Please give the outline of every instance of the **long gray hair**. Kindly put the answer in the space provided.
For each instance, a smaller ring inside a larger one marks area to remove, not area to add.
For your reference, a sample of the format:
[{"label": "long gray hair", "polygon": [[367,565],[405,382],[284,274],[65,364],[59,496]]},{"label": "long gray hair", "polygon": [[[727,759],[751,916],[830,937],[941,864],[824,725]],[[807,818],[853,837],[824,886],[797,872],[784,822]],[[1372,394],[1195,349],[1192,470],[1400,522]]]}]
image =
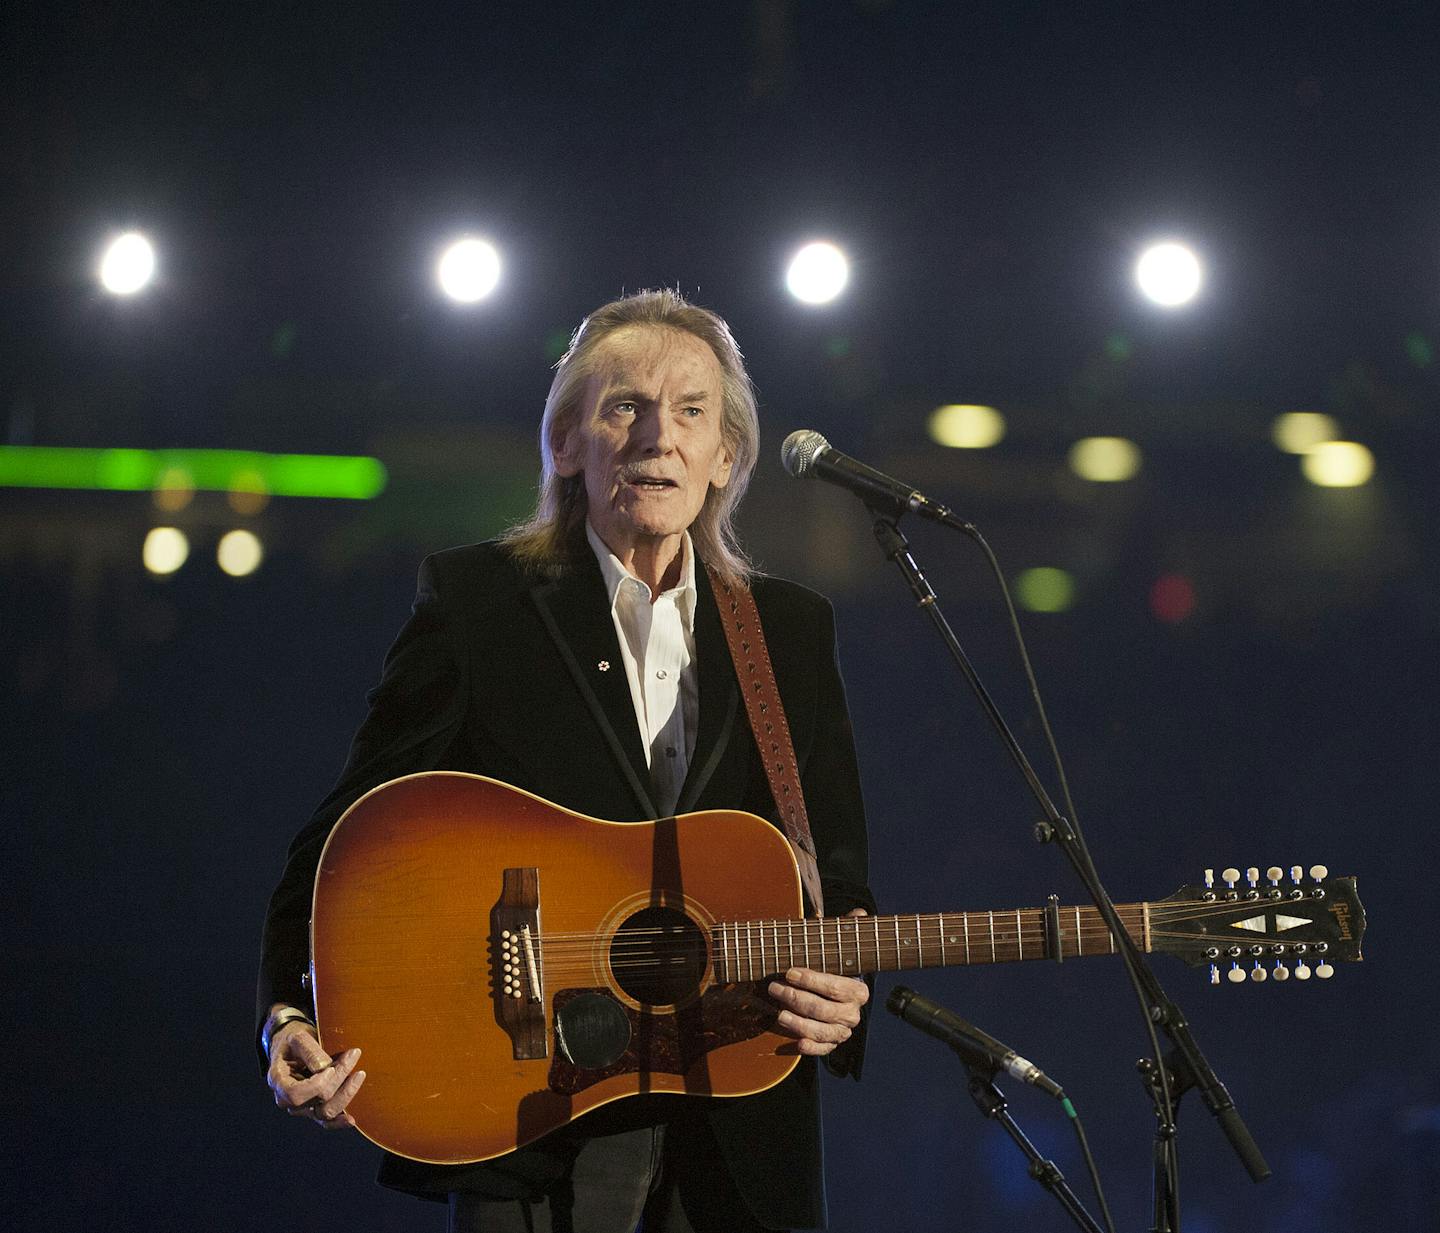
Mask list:
[{"label": "long gray hair", "polygon": [[529,519],[508,529],[502,537],[521,564],[537,572],[557,576],[573,563],[573,555],[582,543],[587,501],[584,476],[562,477],[555,470],[555,449],[564,436],[575,429],[598,345],[611,333],[630,326],[662,327],[685,331],[705,342],[718,358],[722,374],[722,441],[733,459],[729,481],[723,489],[712,486],[690,531],[698,557],[733,585],[745,581],[751,565],[734,532],[733,514],[747,487],[758,456],[759,434],[756,395],[741,353],[726,322],[715,313],[688,303],[677,291],[664,289],[641,291],[606,304],[589,315],[574,334],[566,354],[559,360],[545,405],[540,432],[542,467],[537,508]]}]

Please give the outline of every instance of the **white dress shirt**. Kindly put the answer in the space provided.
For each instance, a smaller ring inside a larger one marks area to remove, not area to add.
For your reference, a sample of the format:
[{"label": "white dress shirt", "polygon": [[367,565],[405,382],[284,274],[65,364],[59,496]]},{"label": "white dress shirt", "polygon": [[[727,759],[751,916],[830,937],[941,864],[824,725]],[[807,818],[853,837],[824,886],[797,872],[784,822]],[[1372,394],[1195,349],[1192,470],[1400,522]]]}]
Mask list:
[{"label": "white dress shirt", "polygon": [[629,572],[587,522],[586,534],[605,581],[637,723],[650,772],[654,798],[662,816],[674,812],[694,751],[698,718],[698,672],[695,662],[694,622],[697,597],[693,549],[688,532],[683,536],[681,576],[678,585],[653,598],[649,586]]}]

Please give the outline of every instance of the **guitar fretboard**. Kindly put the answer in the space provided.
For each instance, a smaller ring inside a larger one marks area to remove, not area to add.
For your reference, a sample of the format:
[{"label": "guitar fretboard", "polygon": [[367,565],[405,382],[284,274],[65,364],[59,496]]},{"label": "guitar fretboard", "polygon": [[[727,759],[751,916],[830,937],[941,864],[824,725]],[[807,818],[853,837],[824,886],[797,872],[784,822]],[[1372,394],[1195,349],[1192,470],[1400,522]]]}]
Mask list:
[{"label": "guitar fretboard", "polygon": [[[1054,909],[1013,909],[990,911],[719,923],[711,936],[715,978],[722,982],[753,981],[798,966],[846,976],[920,968],[973,965],[1056,958],[1082,957],[1116,953],[1116,942],[1095,908],[1073,906]],[[1120,921],[1143,950],[1149,951],[1148,903],[1118,906]]]}]

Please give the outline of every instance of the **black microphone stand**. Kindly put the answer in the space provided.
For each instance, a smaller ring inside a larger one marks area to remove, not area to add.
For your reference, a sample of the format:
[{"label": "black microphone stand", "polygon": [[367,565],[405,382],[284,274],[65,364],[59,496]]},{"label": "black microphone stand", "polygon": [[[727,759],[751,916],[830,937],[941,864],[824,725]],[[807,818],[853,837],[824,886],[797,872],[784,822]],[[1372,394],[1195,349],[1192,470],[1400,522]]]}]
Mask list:
[{"label": "black microphone stand", "polygon": [[992,1062],[981,1063],[973,1061],[958,1049],[957,1053],[968,1074],[968,1091],[980,1112],[988,1118],[998,1121],[1027,1158],[1029,1176],[1055,1197],[1077,1226],[1089,1233],[1105,1233],[1081,1203],[1054,1162],[1043,1157],[1009,1112],[1006,1099],[993,1081],[997,1070]]},{"label": "black microphone stand", "polygon": [[[917,565],[897,524],[906,509],[899,503],[888,510],[866,502],[874,518],[873,531],[883,555],[897,565],[919,607],[927,613],[1042,810],[1043,818],[1034,828],[1037,842],[1058,844],[1099,911],[1135,983],[1153,1042],[1155,1027],[1165,1032],[1173,1047],[1162,1060],[1156,1044],[1156,1058],[1139,1063],[1145,1085],[1154,1102],[1157,1121],[1154,1148],[1154,1233],[1180,1233],[1177,1104],[1186,1087],[1195,1086],[1254,1182],[1264,1180],[1271,1172],[1222,1082],[1201,1053],[1178,1006],[1165,993],[1121,920],[1082,842],[1069,821],[1059,813],[940,610],[935,593]],[[975,526],[947,513],[943,523],[984,544]]]}]

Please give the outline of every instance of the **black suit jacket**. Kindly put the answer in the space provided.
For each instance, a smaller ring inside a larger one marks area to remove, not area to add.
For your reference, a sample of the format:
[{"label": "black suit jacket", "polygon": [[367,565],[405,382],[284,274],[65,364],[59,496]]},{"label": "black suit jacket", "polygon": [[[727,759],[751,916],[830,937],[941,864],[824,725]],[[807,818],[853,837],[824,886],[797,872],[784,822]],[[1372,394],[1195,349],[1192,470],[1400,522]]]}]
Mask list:
[{"label": "black suit jacket", "polygon": [[[582,545],[570,570],[556,581],[521,572],[502,545],[482,544],[437,553],[422,564],[413,613],[388,654],[383,674],[337,786],[294,841],[266,918],[256,1011],[262,1021],[272,1002],[311,1005],[300,978],[308,964],[308,919],[315,871],[326,837],[348,805],[378,783],[420,770],[451,769],[487,774],[591,816],[618,821],[650,819],[657,814],[605,585],[592,553]],[[874,904],[868,889],[865,824],[851,728],[835,654],[833,614],[826,599],[790,582],[757,576],[753,586],[799,763],[830,916]],[[794,1074],[775,1087],[751,1097],[701,1100],[701,1106],[740,1191],[762,1222],[807,1227],[824,1222],[818,1094],[813,1063],[804,1058]],[[707,575],[697,567],[696,641],[700,717],[695,748],[676,813],[733,807],[778,818],[751,733]],[[475,1189],[499,1197],[535,1195],[563,1172],[582,1138],[599,1130],[667,1116],[697,1097],[637,1097],[604,1107],[534,1145],[494,1161],[472,1166],[431,1166],[386,1155],[381,1183],[423,1194]],[[864,1031],[827,1059],[832,1071],[859,1076]]]}]

